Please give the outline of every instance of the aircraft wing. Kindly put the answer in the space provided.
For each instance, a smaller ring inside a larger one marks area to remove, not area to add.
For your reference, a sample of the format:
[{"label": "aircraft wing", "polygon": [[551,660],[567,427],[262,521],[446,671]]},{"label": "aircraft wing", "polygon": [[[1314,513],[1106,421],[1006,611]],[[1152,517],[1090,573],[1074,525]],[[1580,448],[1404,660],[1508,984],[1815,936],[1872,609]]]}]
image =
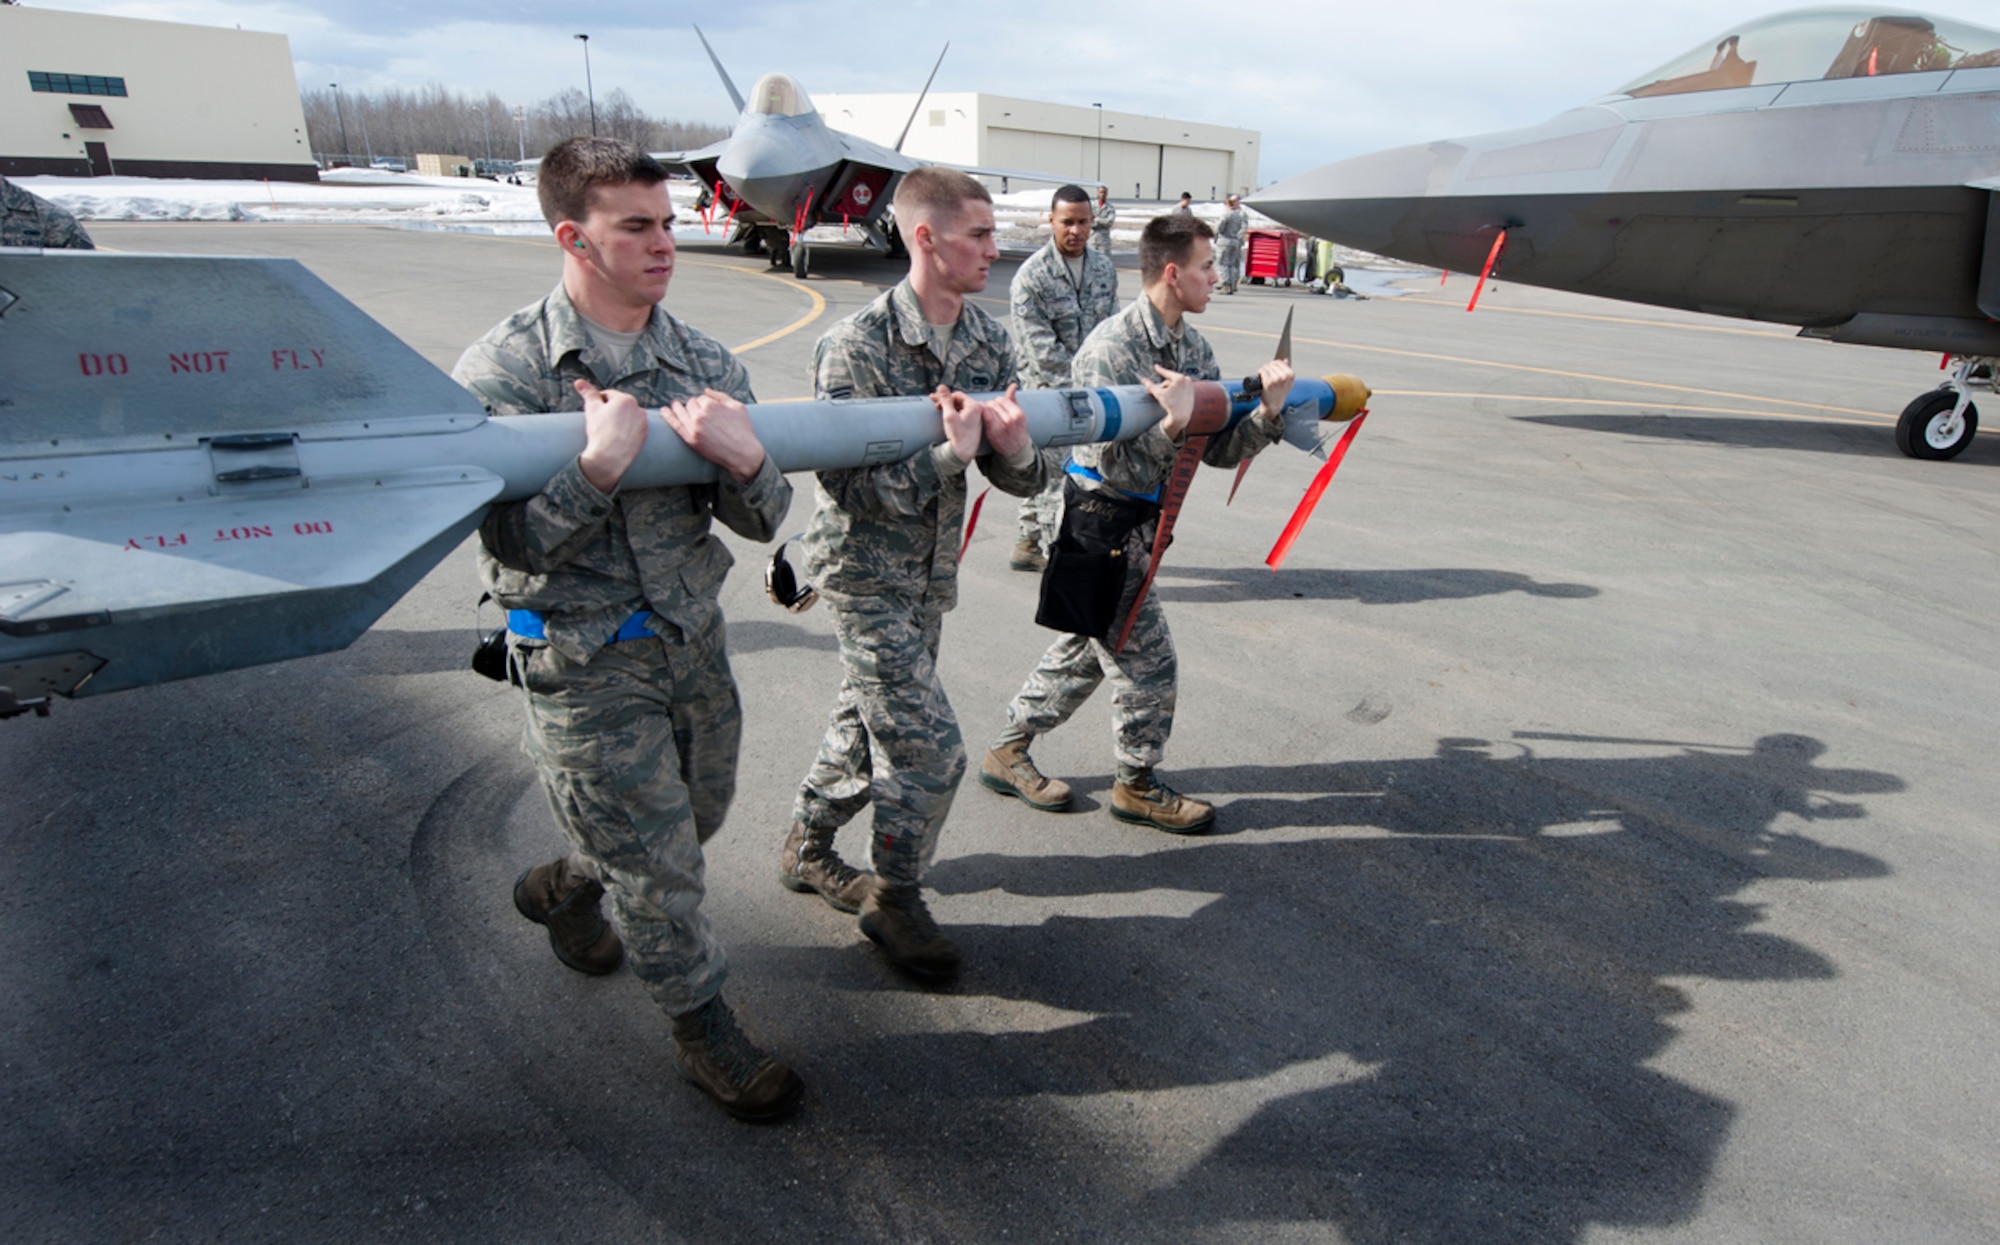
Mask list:
[{"label": "aircraft wing", "polygon": [[[647,153],[672,171],[687,174],[709,185],[713,184],[713,168],[730,143],[727,137],[706,147],[692,151]],[[703,177],[704,169],[708,172],[709,176]]]},{"label": "aircraft wing", "polygon": [[1975,189],[1981,189],[1993,192],[2000,193],[2000,175],[1994,176],[1970,182],[1966,184]]},{"label": "aircraft wing", "polygon": [[1059,185],[1070,183],[1093,188],[1103,183],[1094,180],[1044,171],[1002,168],[959,164],[951,162],[918,159],[863,138],[835,131],[845,147],[848,160],[873,165],[902,173],[920,166],[933,165],[955,169],[976,176],[994,177]]},{"label": "aircraft wing", "polygon": [[930,162],[961,171],[974,176],[995,177],[1012,180],[1043,183],[1054,186],[1072,184],[1091,189],[1107,184],[1088,178],[1056,174],[1045,171],[999,168],[957,164],[945,162]]}]

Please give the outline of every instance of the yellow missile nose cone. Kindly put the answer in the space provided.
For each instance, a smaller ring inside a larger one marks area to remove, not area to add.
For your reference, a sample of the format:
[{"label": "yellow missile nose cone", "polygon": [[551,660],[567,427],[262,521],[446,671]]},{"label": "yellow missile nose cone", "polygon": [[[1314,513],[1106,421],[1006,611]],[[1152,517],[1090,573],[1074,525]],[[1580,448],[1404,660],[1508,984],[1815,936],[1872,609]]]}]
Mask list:
[{"label": "yellow missile nose cone", "polygon": [[1347,422],[1363,411],[1372,395],[1372,390],[1358,377],[1348,374],[1336,374],[1323,377],[1334,393],[1335,403],[1333,411],[1325,418],[1325,422]]}]

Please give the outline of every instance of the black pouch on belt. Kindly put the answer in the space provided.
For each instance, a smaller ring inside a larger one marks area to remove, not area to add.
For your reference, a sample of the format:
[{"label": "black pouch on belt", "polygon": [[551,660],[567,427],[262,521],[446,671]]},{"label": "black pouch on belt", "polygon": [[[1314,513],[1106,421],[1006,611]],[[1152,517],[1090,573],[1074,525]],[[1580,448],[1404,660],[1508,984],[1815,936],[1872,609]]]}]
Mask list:
[{"label": "black pouch on belt", "polygon": [[[502,682],[512,682],[518,687],[521,681],[518,673],[510,666],[507,639],[507,628],[504,623],[500,626],[481,633],[469,665],[474,671],[489,679]],[[482,606],[492,599],[490,594],[483,594],[478,604]]]},{"label": "black pouch on belt", "polygon": [[1133,559],[1127,548],[1132,533],[1158,515],[1158,504],[1113,493],[1084,490],[1072,476],[1065,480],[1062,523],[1042,578],[1036,624],[1061,632],[1106,640],[1119,615],[1118,609]]}]

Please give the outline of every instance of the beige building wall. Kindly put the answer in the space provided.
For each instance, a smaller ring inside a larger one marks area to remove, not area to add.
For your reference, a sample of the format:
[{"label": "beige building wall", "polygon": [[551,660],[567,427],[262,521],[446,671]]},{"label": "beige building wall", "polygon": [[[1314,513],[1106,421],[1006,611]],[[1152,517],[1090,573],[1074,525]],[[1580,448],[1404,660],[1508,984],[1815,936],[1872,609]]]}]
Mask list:
[{"label": "beige building wall", "polygon": [[[978,93],[944,93],[925,96],[903,149],[917,159],[994,168],[1044,172],[1058,177],[1103,181],[1118,198],[1175,198],[1184,189],[1203,201],[1234,191],[1245,194],[1256,187],[1260,136],[1257,131],[1105,110]],[[917,101],[915,94],[831,94],[814,98],[827,124],[884,144],[893,144]]]},{"label": "beige building wall", "polygon": [[[140,176],[316,178],[288,42],[284,35],[32,8],[0,5],[0,173],[90,175],[94,170]],[[33,90],[31,72],[124,79],[125,96]],[[112,128],[88,128],[73,114],[71,104],[100,107]]]}]

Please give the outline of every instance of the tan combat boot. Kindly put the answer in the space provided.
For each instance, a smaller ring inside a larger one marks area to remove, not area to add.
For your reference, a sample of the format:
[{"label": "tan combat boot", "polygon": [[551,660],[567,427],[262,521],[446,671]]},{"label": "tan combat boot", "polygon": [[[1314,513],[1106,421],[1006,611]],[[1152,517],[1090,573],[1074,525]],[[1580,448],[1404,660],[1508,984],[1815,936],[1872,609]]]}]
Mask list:
[{"label": "tan combat boot", "polygon": [[1045,569],[1047,563],[1036,539],[1032,537],[1022,537],[1010,552],[1009,566],[1012,570],[1028,572],[1039,572]]},{"label": "tan combat boot", "polygon": [[672,1018],[676,1065],[682,1077],[713,1099],[730,1116],[748,1122],[773,1122],[793,1112],[802,1097],[804,1085],[796,1073],[757,1047],[745,1035],[726,1003],[718,995],[696,1011]]},{"label": "tan combat boot", "polygon": [[1213,827],[1216,812],[1211,804],[1178,794],[1156,778],[1150,769],[1141,771],[1138,781],[1130,783],[1119,781],[1114,783],[1110,811],[1115,818],[1128,822],[1147,825],[1174,834],[1200,834]]},{"label": "tan combat boot", "polygon": [[1048,811],[1063,811],[1069,807],[1073,793],[1067,783],[1042,775],[1028,754],[1029,740],[1024,739],[1011,742],[990,750],[983,759],[978,777],[982,786],[1001,794],[1018,798],[1032,807]]},{"label": "tan combat boot", "polygon": [[568,856],[530,869],[518,879],[513,893],[516,909],[528,919],[546,927],[554,954],[564,965],[587,975],[606,975],[616,970],[622,961],[623,945],[614,927],[604,920],[599,905],[605,890],[596,880],[579,876],[570,870]]},{"label": "tan combat boot", "polygon": [[865,936],[881,946],[886,956],[897,966],[920,977],[943,978],[956,972],[962,959],[957,945],[942,933],[929,912],[918,886],[892,887],[877,877],[875,885],[863,903],[858,925]]},{"label": "tan combat boot", "polygon": [[795,820],[781,850],[781,881],[787,888],[800,893],[817,893],[831,906],[844,913],[857,914],[872,885],[874,875],[856,869],[845,863],[834,850],[835,831],[813,829]]}]

